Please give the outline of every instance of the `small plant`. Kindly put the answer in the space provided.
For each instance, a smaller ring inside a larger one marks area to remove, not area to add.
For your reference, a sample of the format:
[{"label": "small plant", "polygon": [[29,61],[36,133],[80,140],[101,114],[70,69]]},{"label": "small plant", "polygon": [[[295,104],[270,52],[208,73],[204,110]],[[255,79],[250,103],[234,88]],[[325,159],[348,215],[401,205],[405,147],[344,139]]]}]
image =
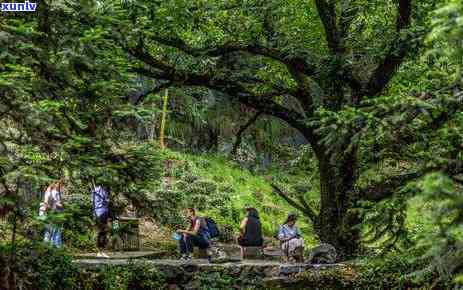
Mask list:
[{"label": "small plant", "polygon": [[202,273],[197,276],[197,278],[200,284],[200,289],[203,290],[227,289],[234,288],[232,287],[235,281],[232,277],[224,273],[218,272],[213,272],[211,273]]}]

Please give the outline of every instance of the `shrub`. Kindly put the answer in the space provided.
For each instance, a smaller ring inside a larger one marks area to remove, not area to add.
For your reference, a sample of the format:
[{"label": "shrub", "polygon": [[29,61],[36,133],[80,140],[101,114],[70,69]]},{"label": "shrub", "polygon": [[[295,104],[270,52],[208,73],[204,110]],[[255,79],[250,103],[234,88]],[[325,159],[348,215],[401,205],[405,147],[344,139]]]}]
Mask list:
[{"label": "shrub", "polygon": [[204,272],[200,273],[196,276],[194,280],[190,281],[190,285],[193,285],[202,290],[223,289],[264,289],[263,287],[262,278],[254,273],[244,274],[239,277],[235,277],[226,272],[218,271],[213,272]]},{"label": "shrub", "polygon": [[141,290],[148,289],[162,289],[166,287],[166,281],[164,276],[155,268],[145,261],[132,261],[126,266],[107,266],[95,272],[85,272],[85,273],[81,282],[85,284],[84,289],[122,290],[129,289],[137,289]]},{"label": "shrub", "polygon": [[418,283],[412,279],[412,274],[421,268],[426,261],[414,258],[420,256],[419,253],[408,252],[407,254],[401,253],[392,253],[371,258],[366,259],[362,261],[358,272],[359,274],[355,282],[356,289],[405,289],[419,287],[429,287],[433,280],[432,273],[426,277],[423,277]]},{"label": "shrub", "polygon": [[50,289],[76,289],[76,285],[78,274],[78,269],[72,262],[72,257],[63,249],[51,248],[39,243],[22,242],[15,247],[16,258],[13,263],[9,258],[13,250],[12,244],[6,244],[0,245],[0,259],[8,263],[4,270],[3,274],[9,273],[10,277],[14,277],[16,289],[41,289],[45,290]]}]

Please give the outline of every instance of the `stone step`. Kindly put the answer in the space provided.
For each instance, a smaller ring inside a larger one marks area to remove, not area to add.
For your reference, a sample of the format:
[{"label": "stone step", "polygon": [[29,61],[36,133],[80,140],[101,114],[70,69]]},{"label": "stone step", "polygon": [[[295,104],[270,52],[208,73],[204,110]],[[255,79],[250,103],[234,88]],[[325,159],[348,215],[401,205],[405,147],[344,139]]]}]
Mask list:
[{"label": "stone step", "polygon": [[96,260],[117,259],[154,259],[167,258],[169,252],[165,251],[127,251],[123,252],[105,252],[110,258],[103,258],[97,257],[97,253],[77,253],[73,255],[74,259],[78,260],[83,259],[98,259]]}]

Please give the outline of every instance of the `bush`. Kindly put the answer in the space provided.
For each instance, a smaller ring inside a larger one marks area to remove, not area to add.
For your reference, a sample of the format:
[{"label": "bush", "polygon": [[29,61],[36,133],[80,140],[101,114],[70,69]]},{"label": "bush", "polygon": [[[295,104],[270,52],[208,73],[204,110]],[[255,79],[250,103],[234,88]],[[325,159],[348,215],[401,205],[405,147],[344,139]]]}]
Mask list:
[{"label": "bush", "polygon": [[133,261],[127,266],[108,266],[94,272],[83,272],[81,277],[82,288],[87,289],[117,290],[134,289],[138,289],[142,290],[147,289],[162,289],[167,286],[165,278],[158,270],[143,261]]},{"label": "bush", "polygon": [[94,239],[93,222],[92,212],[89,197],[83,196],[79,199],[75,199],[67,203],[64,213],[63,228],[63,239],[66,246],[72,249],[81,250],[94,250],[96,244]]},{"label": "bush", "polygon": [[406,289],[420,287],[429,287],[433,282],[432,274],[426,277],[421,277],[421,281],[415,281],[412,278],[414,273],[421,268],[426,261],[414,258],[420,256],[419,253],[409,253],[405,254],[391,253],[390,254],[366,259],[362,261],[358,272],[359,274],[355,282],[356,289]]},{"label": "bush", "polygon": [[[13,279],[15,285],[9,285],[8,289],[41,289],[45,290],[50,289],[77,289],[76,284],[78,276],[78,269],[72,262],[72,257],[63,249],[52,248],[39,243],[22,242],[16,245],[15,252],[17,257],[13,263],[9,258],[13,250],[12,244],[6,244],[0,245],[0,260],[6,262],[6,267],[2,267],[2,275],[9,275],[11,281]],[[6,277],[2,277],[3,281],[7,280]],[[4,287],[6,285],[1,285],[0,287]]]},{"label": "bush", "polygon": [[261,277],[255,275],[255,273],[249,273],[249,275],[243,274],[239,277],[232,276],[228,273],[220,271],[213,272],[201,272],[190,282],[190,286],[196,287],[195,289],[205,290],[236,289],[246,289],[250,290],[255,289],[264,289]]}]

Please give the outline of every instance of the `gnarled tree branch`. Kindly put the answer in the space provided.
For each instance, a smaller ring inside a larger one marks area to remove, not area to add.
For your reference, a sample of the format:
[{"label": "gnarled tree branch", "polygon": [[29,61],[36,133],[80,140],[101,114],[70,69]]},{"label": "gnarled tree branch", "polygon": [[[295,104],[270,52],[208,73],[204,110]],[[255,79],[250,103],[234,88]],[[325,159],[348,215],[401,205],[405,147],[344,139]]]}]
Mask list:
[{"label": "gnarled tree branch", "polygon": [[459,174],[463,173],[463,161],[459,160],[451,160],[444,166],[435,166],[426,168],[413,172],[402,174],[397,175],[392,177],[389,177],[385,180],[375,184],[369,186],[360,190],[360,195],[361,199],[371,201],[380,201],[393,196],[400,188],[404,186],[409,182],[416,180],[431,172],[439,172],[439,171],[452,177]]},{"label": "gnarled tree branch", "polygon": [[300,69],[307,75],[312,75],[317,73],[317,67],[302,57],[291,57],[280,51],[278,48],[266,47],[256,43],[248,44],[234,42],[230,42],[214,47],[206,48],[208,47],[194,48],[185,43],[182,39],[173,37],[167,38],[157,36],[152,39],[163,45],[176,48],[191,56],[197,57],[201,56],[218,57],[237,52],[245,52],[254,55],[264,56],[280,62],[287,65],[292,65],[296,62],[298,64]]},{"label": "gnarled tree branch", "polygon": [[242,137],[242,135],[247,128],[248,128],[253,124],[255,123],[258,118],[262,113],[262,111],[258,111],[258,112],[254,114],[254,116],[247,121],[239,130],[237,133],[235,142],[232,149],[230,153],[232,156],[236,155],[237,150],[241,143]]},{"label": "gnarled tree branch", "polygon": [[131,102],[135,105],[139,105],[148,95],[152,94],[156,94],[164,90],[173,86],[173,83],[170,81],[164,81],[164,82],[146,91],[131,96],[127,96],[127,98],[131,100]]},{"label": "gnarled tree branch", "polygon": [[371,201],[380,201],[387,198],[391,197],[402,187],[408,183],[421,177],[431,171],[421,171],[417,172],[407,173],[391,177],[389,177],[385,180],[371,185],[367,187],[360,190],[360,195],[361,199]]},{"label": "gnarled tree branch", "polygon": [[366,89],[362,94],[362,96],[368,95],[372,96],[380,93],[390,81],[400,65],[404,60],[410,46],[408,39],[403,40],[400,35],[403,30],[409,27],[411,22],[412,4],[412,0],[399,0],[398,11],[396,22],[396,29],[397,35],[387,54],[371,76]]},{"label": "gnarled tree branch", "polygon": [[200,86],[209,88],[227,94],[230,98],[253,108],[264,113],[281,119],[300,131],[301,131],[311,144],[316,152],[320,153],[319,146],[315,137],[314,128],[307,126],[306,117],[300,113],[296,111],[283,106],[272,100],[274,96],[281,95],[281,91],[260,95],[252,92],[252,86],[257,82],[253,81],[250,84],[248,77],[232,76],[217,76],[208,71],[200,73],[188,71],[181,71],[163,61],[157,59],[153,56],[140,44],[135,48],[129,48],[128,50],[131,55],[149,67],[148,68],[138,67],[131,70],[151,78],[167,80],[178,86]]},{"label": "gnarled tree branch", "polygon": [[338,30],[336,22],[336,8],[335,1],[329,0],[315,0],[320,19],[324,27],[327,43],[330,50],[333,54],[338,54],[339,44]]},{"label": "gnarled tree branch", "polygon": [[310,219],[313,223],[317,223],[318,221],[318,216],[314,210],[304,201],[305,202],[298,202],[294,200],[291,198],[277,186],[272,183],[270,184],[274,191],[276,193],[282,198],[289,204],[295,208],[299,210]]}]

